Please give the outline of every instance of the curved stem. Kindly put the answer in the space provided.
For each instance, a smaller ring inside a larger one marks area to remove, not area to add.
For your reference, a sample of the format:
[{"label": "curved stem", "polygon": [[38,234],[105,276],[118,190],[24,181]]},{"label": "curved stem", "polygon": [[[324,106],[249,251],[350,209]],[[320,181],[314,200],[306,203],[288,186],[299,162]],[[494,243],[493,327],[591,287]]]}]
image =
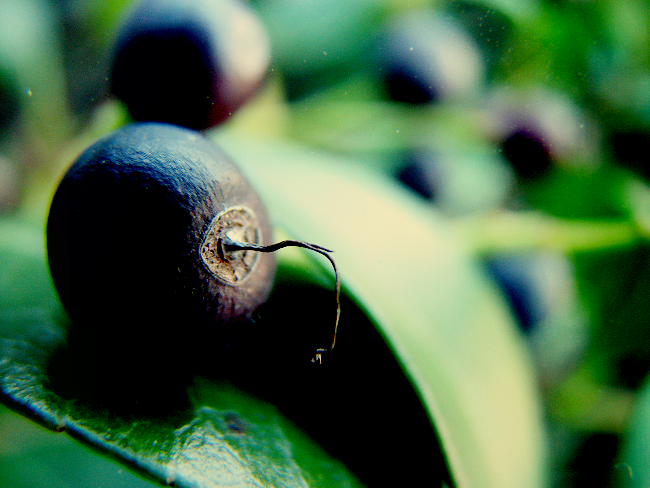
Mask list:
[{"label": "curved stem", "polygon": [[[273,252],[286,247],[297,247],[304,248],[319,253],[328,259],[332,266],[335,274],[335,290],[336,312],[334,331],[332,341],[329,350],[333,349],[335,345],[340,315],[340,296],[341,282],[339,273],[335,262],[329,253],[334,252],[318,245],[295,240],[284,240],[274,244],[264,246],[260,245],[233,241],[226,237],[221,240],[220,253],[239,250],[249,250],[261,252]],[[327,349],[318,348],[312,361],[322,363],[322,353],[327,352]]]}]

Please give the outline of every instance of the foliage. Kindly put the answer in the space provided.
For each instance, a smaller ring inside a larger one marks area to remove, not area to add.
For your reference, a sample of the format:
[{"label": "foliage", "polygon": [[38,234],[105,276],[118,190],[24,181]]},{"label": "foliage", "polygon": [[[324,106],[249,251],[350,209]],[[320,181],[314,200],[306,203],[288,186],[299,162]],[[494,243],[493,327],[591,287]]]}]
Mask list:
[{"label": "foliage", "polygon": [[[125,106],[108,94],[105,71],[111,36],[129,2],[9,0],[0,5],[0,384],[4,404],[50,429],[67,431],[72,437],[40,430],[7,409],[0,410],[0,486],[89,486],[142,486],[174,480],[178,486],[213,486],[222,475],[242,485],[352,486],[423,479],[434,465],[433,483],[461,486],[641,486],[647,470],[647,386],[650,369],[649,303],[650,170],[644,152],[650,138],[650,8],[644,0],[587,2],[463,0],[403,2],[398,0],[251,1],[269,31],[274,55],[265,87],[227,122],[207,133],[243,167],[266,201],[280,236],[304,239],[332,248],[343,277],[344,297],[339,342],[319,371],[302,362],[313,350],[303,345],[328,327],[332,280],[326,264],[299,251],[282,251],[275,292],[256,320],[256,334],[249,334],[186,385],[172,385],[144,407],[117,401],[107,408],[84,401],[87,383],[57,384],[68,326],[47,272],[42,229],[51,196],[62,173],[85,146],[130,120]],[[464,66],[481,79],[464,91],[438,89],[436,99],[420,105],[395,101],[386,86],[381,42],[405,15],[427,9],[471,41],[472,63],[446,38],[437,42],[451,49],[440,66]]]}]

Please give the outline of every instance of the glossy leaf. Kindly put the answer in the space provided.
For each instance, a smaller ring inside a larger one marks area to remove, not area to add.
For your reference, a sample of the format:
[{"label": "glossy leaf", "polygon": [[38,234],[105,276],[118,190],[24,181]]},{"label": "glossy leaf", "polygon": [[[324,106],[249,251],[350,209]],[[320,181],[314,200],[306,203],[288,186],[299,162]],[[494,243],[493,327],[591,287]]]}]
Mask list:
[{"label": "glossy leaf", "polygon": [[67,436],[54,434],[0,405],[0,484],[0,488],[29,488],[36,487],[63,488],[86,488],[91,485],[103,488],[151,488],[157,485],[130,472],[111,459],[99,456],[91,450]]},{"label": "glossy leaf", "polygon": [[[182,487],[257,486],[360,486],[342,465],[322,452],[271,405],[224,382],[197,379],[189,388],[188,404],[180,408],[173,388],[161,394],[160,402],[167,403],[172,407],[134,414],[126,410],[115,411],[55,392],[52,383],[53,364],[61,360],[57,351],[65,341],[66,325],[56,303],[45,265],[41,232],[15,222],[2,222],[3,235],[1,242],[2,263],[11,263],[2,269],[3,310],[0,319],[0,399],[9,406],[53,431],[62,431],[152,479]],[[14,297],[4,294],[8,289],[14,289]]]}]

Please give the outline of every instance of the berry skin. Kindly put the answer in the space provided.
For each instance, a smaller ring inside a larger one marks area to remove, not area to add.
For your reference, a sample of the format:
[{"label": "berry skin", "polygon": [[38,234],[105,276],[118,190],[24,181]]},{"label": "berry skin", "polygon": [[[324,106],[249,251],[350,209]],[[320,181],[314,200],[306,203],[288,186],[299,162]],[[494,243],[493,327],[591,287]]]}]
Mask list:
[{"label": "berry skin", "polygon": [[[219,248],[218,237],[256,245],[267,244],[271,236],[271,228],[264,208],[255,191],[232,161],[200,133],[166,124],[139,123],[127,126],[100,140],[83,153],[64,176],[53,198],[47,224],[47,250],[51,275],[62,302],[72,320],[73,328],[97,361],[136,363],[154,373],[158,364],[198,351],[201,346],[215,354],[234,336],[238,329],[267,298],[274,280],[275,262],[271,254],[240,250],[225,252]],[[109,357],[121,354],[120,362]]]},{"label": "berry skin", "polygon": [[198,130],[207,129],[224,121],[255,93],[265,78],[270,59],[270,46],[265,29],[251,8],[238,0],[143,0],[127,16],[117,34],[113,54],[110,80],[112,93],[125,102],[132,117],[138,121],[156,121],[170,123]]},{"label": "berry skin", "polygon": [[394,101],[418,105],[475,97],[483,86],[484,68],[478,49],[473,40],[465,30],[448,19],[440,17],[430,10],[408,12],[390,22],[378,42],[375,62],[378,75],[389,99]]}]

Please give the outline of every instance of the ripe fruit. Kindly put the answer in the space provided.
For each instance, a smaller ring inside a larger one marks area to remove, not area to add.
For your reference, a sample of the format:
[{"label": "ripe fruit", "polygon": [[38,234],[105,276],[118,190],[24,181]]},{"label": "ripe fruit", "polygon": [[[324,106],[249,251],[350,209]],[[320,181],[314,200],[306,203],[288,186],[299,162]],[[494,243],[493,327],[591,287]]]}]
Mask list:
[{"label": "ripe fruit", "polygon": [[238,0],[143,0],[129,13],[117,35],[113,56],[111,75],[111,91],[125,102],[133,118],[139,121],[155,121],[166,122],[201,130],[216,125],[227,118],[255,93],[265,77],[270,58],[270,46],[264,28],[251,8]]},{"label": "ripe fruit", "polygon": [[595,149],[599,131],[593,121],[575,102],[558,92],[537,89],[519,90],[513,86],[494,87],[486,99],[486,115],[490,121],[488,137],[500,147],[503,155],[522,181],[532,182],[542,178],[558,166],[577,166],[585,167],[596,164]]},{"label": "ripe fruit", "polygon": [[[52,278],[78,337],[93,350],[93,360],[129,364],[134,362],[153,373],[161,363],[209,349],[214,354],[229,341],[236,331],[267,298],[273,283],[275,264],[272,255],[251,250],[224,249],[218,239],[227,238],[243,244],[261,245],[270,243],[271,229],[266,212],[255,191],[233,162],[212,143],[196,132],[166,124],[142,123],[125,127],[97,142],[83,153],[65,175],[53,198],[47,224],[47,251]],[[110,360],[118,354],[123,358],[119,361]]]},{"label": "ripe fruit", "polygon": [[[234,339],[244,337],[256,309],[266,301],[274,282],[275,262],[270,253],[288,246],[302,247],[327,256],[336,273],[336,321],[331,345],[333,349],[338,325],[340,280],[329,251],[316,245],[290,240],[270,244],[271,228],[265,209],[252,186],[230,159],[200,133],[168,124],[137,123],[118,130],[87,149],[65,174],[52,200],[47,226],[47,250],[51,275],[62,302],[72,321],[67,346],[67,370],[54,376],[68,385],[90,385],[92,399],[123,405],[134,399],[147,408],[159,403],[160,393],[184,382],[192,372],[204,371]],[[320,362],[324,349],[317,349],[313,362]]]},{"label": "ripe fruit", "polygon": [[548,144],[540,135],[529,129],[525,128],[517,128],[507,135],[500,145],[504,156],[523,180],[533,180],[546,174],[551,168],[553,163]]},{"label": "ripe fruit", "polygon": [[379,43],[376,62],[379,75],[390,99],[403,103],[422,104],[475,96],[481,87],[484,75],[484,67],[477,46],[465,30],[448,19],[440,17],[428,10],[410,12],[398,18],[389,24]]}]

